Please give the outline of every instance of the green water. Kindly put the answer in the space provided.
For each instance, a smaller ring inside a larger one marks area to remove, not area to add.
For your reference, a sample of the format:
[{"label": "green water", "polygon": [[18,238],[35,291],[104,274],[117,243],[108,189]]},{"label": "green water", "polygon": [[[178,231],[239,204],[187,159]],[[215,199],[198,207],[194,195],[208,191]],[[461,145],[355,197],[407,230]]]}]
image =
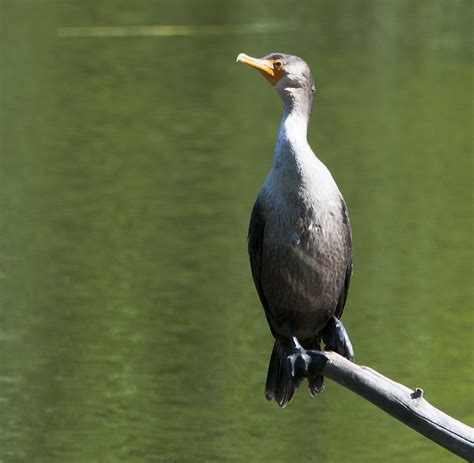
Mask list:
[{"label": "green water", "polygon": [[[303,56],[312,67],[319,91],[310,130],[310,144],[332,171],[347,201],[353,226],[354,274],[344,319],[357,353],[355,359],[411,387],[422,386],[430,403],[470,425],[474,424],[472,281],[472,3],[468,1],[228,1],[50,1],[0,0],[0,462],[452,462],[456,457],[329,380],[324,394],[312,400],[303,386],[285,411],[264,401],[263,388],[272,340],[251,279],[246,250],[246,233],[251,206],[269,168],[282,107],[277,96],[259,74],[233,61],[239,52],[260,56],[275,50]],[[152,35],[140,27],[131,35],[127,26],[191,25],[185,35]],[[114,37],[90,35],[91,26],[120,26]],[[82,28],[76,37],[63,36],[70,27]]]}]

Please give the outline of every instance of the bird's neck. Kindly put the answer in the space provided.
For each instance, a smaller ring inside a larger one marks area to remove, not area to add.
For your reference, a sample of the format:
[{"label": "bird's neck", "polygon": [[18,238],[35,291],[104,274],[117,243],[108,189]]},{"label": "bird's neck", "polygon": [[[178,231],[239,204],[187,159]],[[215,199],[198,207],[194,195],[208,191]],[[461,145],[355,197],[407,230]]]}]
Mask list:
[{"label": "bird's neck", "polygon": [[285,105],[282,119],[280,127],[280,136],[282,136],[293,142],[307,140],[307,131],[309,120],[309,115],[307,111],[297,107],[287,106]]},{"label": "bird's neck", "polygon": [[307,140],[307,134],[310,112],[308,109],[293,105],[285,105],[277,142],[275,150],[275,167],[281,166],[287,168],[301,160],[301,157],[307,155],[307,153],[312,153]]}]

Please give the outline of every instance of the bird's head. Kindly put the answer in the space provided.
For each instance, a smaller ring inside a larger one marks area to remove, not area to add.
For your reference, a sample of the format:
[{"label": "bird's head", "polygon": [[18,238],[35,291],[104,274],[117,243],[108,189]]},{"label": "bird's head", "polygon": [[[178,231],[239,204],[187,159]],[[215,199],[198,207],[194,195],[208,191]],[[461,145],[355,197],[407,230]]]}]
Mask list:
[{"label": "bird's head", "polygon": [[292,106],[305,103],[311,108],[313,100],[313,95],[315,91],[315,86],[310,69],[306,62],[300,58],[296,56],[278,53],[273,53],[261,58],[253,58],[241,52],[237,58],[237,62],[241,62],[250,66],[256,69],[266,78],[279,94],[285,104]]}]

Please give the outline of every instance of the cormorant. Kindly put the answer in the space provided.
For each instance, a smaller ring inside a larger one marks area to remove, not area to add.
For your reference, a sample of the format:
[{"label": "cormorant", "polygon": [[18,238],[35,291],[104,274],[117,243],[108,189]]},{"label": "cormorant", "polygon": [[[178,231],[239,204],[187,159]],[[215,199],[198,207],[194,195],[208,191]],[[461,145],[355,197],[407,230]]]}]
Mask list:
[{"label": "cormorant", "polygon": [[[354,355],[350,340],[340,320],[346,300],[352,271],[351,229],[346,204],[329,170],[314,154],[307,141],[307,130],[313,104],[315,87],[309,66],[299,57],[274,52],[259,60],[242,53],[236,59],[258,70],[276,90],[285,105],[274,154],[274,162],[252,210],[248,238],[248,247],[253,279],[275,341],[269,364],[265,390],[266,399],[274,399],[280,407],[286,406],[293,396],[296,385],[287,367],[287,357],[293,353],[298,342],[306,349],[319,349],[322,341],[326,350],[333,350],[352,360]],[[323,389],[323,376],[309,378],[309,391],[313,396]]]}]

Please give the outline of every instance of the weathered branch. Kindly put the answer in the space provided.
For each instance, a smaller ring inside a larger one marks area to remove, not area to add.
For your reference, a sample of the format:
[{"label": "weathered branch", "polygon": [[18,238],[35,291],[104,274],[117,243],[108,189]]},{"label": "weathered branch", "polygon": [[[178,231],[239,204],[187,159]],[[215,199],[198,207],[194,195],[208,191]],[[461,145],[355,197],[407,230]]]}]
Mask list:
[{"label": "weathered branch", "polygon": [[309,377],[320,374],[335,381],[341,385],[353,391],[433,441],[468,461],[474,461],[474,429],[449,416],[431,405],[423,397],[423,390],[419,388],[412,390],[394,381],[367,367],[357,365],[334,352],[307,351],[303,350],[289,357],[289,365],[295,378]]}]

